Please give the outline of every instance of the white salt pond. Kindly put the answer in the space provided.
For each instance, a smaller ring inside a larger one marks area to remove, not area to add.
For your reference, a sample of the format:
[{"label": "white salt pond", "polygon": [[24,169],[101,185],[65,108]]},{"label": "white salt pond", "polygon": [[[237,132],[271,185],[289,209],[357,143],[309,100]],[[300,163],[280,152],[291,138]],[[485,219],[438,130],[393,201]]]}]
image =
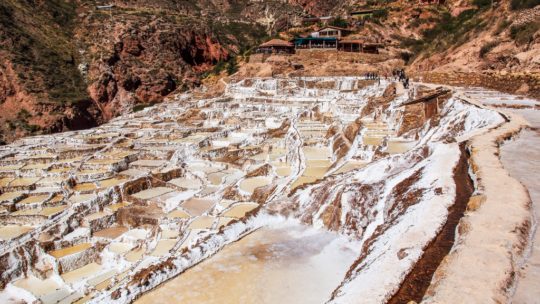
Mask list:
[{"label": "white salt pond", "polygon": [[61,276],[64,281],[69,284],[90,278],[91,277],[98,275],[101,270],[102,270],[102,266],[94,262],[93,262],[75,270],[62,274]]},{"label": "white salt pond", "polygon": [[197,217],[193,222],[192,221],[189,227],[191,229],[211,229],[215,220],[215,218],[214,217],[206,216],[199,216],[201,217]]},{"label": "white salt pond", "polygon": [[209,210],[215,203],[213,200],[209,199],[204,199],[192,198],[182,204],[182,208],[187,211],[191,215],[195,216],[199,216],[203,214]]},{"label": "white salt pond", "polygon": [[29,292],[37,298],[43,303],[57,303],[65,297],[69,296],[70,292],[65,288],[61,286],[59,281],[54,278],[50,278],[42,280],[31,275],[15,282],[14,285],[25,290]]},{"label": "white salt pond", "polygon": [[252,194],[256,188],[260,187],[265,186],[271,183],[272,179],[270,177],[261,176],[257,177],[247,178],[240,183],[240,188],[241,190],[249,193]]},{"label": "white salt pond", "polygon": [[306,184],[315,182],[315,181],[319,179],[317,177],[305,176],[301,176],[291,184],[291,188],[292,190],[297,188]]},{"label": "white salt pond", "polygon": [[154,250],[150,255],[158,257],[162,256],[166,254],[173,248],[177,241],[178,240],[165,239],[159,240]]},{"label": "white salt pond", "polygon": [[247,212],[249,212],[259,207],[259,204],[255,203],[242,203],[234,205],[232,207],[225,211],[224,211],[222,215],[226,217],[241,218],[243,218]]},{"label": "white salt pond", "polygon": [[200,189],[202,187],[202,183],[200,180],[193,178],[188,178],[182,177],[184,178],[177,178],[169,181],[170,183],[182,188],[194,190]]},{"label": "white salt pond", "polygon": [[349,267],[354,261],[357,255],[359,245],[328,231],[316,229],[289,222],[281,222],[275,226],[263,228],[226,247],[214,256],[182,274],[142,297],[136,303],[140,304],[165,302],[174,303],[320,303],[329,298],[332,292],[340,283]]},{"label": "white salt pond", "polygon": [[305,147],[303,148],[306,159],[311,160],[322,160],[330,158],[332,155],[331,151],[326,147]]},{"label": "white salt pond", "polygon": [[416,143],[416,141],[414,141],[403,139],[391,139],[388,141],[388,145],[387,152],[391,154],[395,154],[404,153],[410,150]]},{"label": "white salt pond", "polygon": [[8,225],[4,226],[0,226],[0,240],[6,241],[12,239],[21,235],[33,229],[34,228],[30,226],[14,225]]},{"label": "white salt pond", "polygon": [[353,170],[359,169],[365,167],[367,162],[355,160],[349,160],[341,167],[336,171],[335,170],[334,174],[339,174],[349,172]]},{"label": "white salt pond", "polygon": [[58,259],[63,257],[66,256],[78,253],[88,249],[92,247],[92,243],[82,243],[73,246],[56,250],[49,252],[50,255]]},{"label": "white salt pond", "polygon": [[170,188],[164,187],[154,187],[156,188],[152,188],[144,190],[135,194],[133,194],[133,197],[144,200],[153,198],[173,191],[175,190]]},{"label": "white salt pond", "polygon": [[276,167],[275,171],[278,176],[283,177],[287,177],[291,175],[292,173],[292,168],[289,166],[283,166],[279,167]]}]

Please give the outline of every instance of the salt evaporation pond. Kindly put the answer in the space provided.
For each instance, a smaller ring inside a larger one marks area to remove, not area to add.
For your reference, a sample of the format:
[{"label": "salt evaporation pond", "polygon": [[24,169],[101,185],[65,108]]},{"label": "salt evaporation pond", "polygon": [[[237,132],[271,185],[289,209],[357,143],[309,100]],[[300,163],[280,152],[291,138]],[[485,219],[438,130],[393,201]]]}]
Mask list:
[{"label": "salt evaporation pond", "polygon": [[256,177],[248,178],[244,180],[240,183],[240,189],[251,194],[252,193],[254,192],[256,188],[265,186],[271,183],[272,179],[268,177],[262,176],[258,176],[260,177]]},{"label": "salt evaporation pond", "polygon": [[351,242],[345,238],[325,230],[319,230],[291,222],[282,223],[272,227],[266,227],[256,231],[237,242],[229,245],[212,257],[140,298],[136,303],[221,303],[320,303],[329,298],[332,292],[340,283],[350,266],[357,257],[359,244]]}]

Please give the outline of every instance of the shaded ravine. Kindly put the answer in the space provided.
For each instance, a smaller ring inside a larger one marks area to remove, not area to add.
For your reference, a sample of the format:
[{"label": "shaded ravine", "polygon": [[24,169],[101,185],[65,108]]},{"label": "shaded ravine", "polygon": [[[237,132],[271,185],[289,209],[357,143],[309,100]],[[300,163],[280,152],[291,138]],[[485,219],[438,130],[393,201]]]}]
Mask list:
[{"label": "shaded ravine", "polygon": [[432,278],[436,270],[454,245],[456,228],[466,209],[469,200],[474,190],[473,182],[468,173],[469,167],[469,154],[465,147],[466,143],[462,143],[460,146],[461,153],[459,162],[454,169],[454,181],[456,185],[456,194],[455,203],[449,209],[447,221],[437,236],[426,248],[424,253],[403,281],[399,289],[387,303],[392,304],[396,304],[407,303],[411,301],[421,302],[427,290],[431,283]]}]

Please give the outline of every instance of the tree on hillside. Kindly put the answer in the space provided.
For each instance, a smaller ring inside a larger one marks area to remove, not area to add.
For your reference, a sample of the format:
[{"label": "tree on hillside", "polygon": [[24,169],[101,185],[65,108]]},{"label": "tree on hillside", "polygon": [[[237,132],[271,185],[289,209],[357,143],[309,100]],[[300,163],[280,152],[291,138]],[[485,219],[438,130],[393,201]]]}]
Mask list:
[{"label": "tree on hillside", "polygon": [[330,24],[330,25],[338,27],[347,28],[349,24],[348,23],[346,20],[339,16],[333,20]]}]

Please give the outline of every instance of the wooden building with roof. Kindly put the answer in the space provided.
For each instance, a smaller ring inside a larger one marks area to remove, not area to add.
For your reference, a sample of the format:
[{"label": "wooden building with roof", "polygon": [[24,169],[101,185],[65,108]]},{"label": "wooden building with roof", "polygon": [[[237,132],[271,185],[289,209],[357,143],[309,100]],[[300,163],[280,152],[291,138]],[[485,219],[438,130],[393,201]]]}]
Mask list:
[{"label": "wooden building with roof", "polygon": [[295,38],[294,43],[296,49],[336,49],[337,47],[338,39],[334,37],[308,37],[304,38]]},{"label": "wooden building with roof", "polygon": [[363,40],[357,39],[346,39],[338,41],[337,47],[338,51],[347,52],[365,53],[378,54],[379,50],[382,46],[382,44],[367,42]]},{"label": "wooden building with roof", "polygon": [[351,12],[350,15],[352,18],[362,20],[370,18],[372,18],[376,10],[374,9],[366,9],[362,10],[359,10]]},{"label": "wooden building with roof", "polygon": [[321,17],[308,17],[302,18],[302,25],[306,26],[315,25],[320,23],[321,24],[326,25],[332,22],[336,18],[333,16],[325,16]]},{"label": "wooden building with roof", "polygon": [[335,26],[326,26],[316,32],[315,32],[311,35],[315,38],[340,38],[346,36],[352,32],[348,29]]},{"label": "wooden building with roof", "polygon": [[257,48],[256,53],[269,54],[294,54],[295,52],[295,47],[293,43],[284,40],[278,39],[273,39],[271,40],[266,42],[262,44]]}]

